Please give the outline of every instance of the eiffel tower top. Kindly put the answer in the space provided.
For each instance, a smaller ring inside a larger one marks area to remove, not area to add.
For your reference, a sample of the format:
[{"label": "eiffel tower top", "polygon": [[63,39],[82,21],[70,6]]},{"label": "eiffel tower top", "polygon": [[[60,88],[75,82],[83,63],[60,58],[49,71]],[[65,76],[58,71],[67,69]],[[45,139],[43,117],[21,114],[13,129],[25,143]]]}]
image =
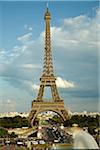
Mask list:
[{"label": "eiffel tower top", "polygon": [[48,2],[47,5],[47,6],[44,19],[51,19],[51,17],[48,6]]},{"label": "eiffel tower top", "polygon": [[45,44],[44,59],[43,74],[42,76],[47,76],[45,77],[50,76],[54,76],[53,67],[52,59],[51,44],[51,40],[50,29],[50,25],[51,15],[47,6],[46,11],[44,16],[45,22]]}]

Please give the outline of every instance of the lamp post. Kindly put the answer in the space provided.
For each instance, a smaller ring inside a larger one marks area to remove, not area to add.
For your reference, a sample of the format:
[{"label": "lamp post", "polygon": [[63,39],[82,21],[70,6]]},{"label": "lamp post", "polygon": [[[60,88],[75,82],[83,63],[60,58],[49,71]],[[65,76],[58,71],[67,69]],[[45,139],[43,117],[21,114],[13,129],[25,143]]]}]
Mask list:
[{"label": "lamp post", "polygon": [[37,137],[38,139],[42,139],[42,135],[41,128],[42,130],[41,121],[41,117],[39,120],[39,124],[38,128]]}]

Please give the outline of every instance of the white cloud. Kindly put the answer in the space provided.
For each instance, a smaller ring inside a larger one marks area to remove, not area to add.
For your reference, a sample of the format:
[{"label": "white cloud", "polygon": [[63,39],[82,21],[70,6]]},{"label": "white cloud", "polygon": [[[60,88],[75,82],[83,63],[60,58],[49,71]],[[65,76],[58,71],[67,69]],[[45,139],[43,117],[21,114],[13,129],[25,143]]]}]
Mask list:
[{"label": "white cloud", "polygon": [[27,30],[32,31],[34,29],[32,27],[26,24],[25,23],[24,28]]},{"label": "white cloud", "polygon": [[72,81],[68,81],[64,79],[60,78],[62,77],[57,77],[56,83],[58,88],[74,88],[75,86],[75,85]]},{"label": "white cloud", "polygon": [[4,53],[5,49],[0,49],[0,54]]},{"label": "white cloud", "polygon": [[[68,81],[64,79],[60,78],[62,77],[57,77],[56,84],[58,88],[74,88],[75,86],[75,85],[72,81]],[[33,90],[34,90],[38,91],[39,89],[39,85],[35,84],[31,83],[33,82],[28,81],[27,82]]]},{"label": "white cloud", "polygon": [[39,90],[39,85],[33,84],[32,85],[32,89],[35,90]]},{"label": "white cloud", "polygon": [[23,85],[29,88],[26,89],[30,89],[33,93],[33,89],[35,91],[39,90],[39,85],[36,84],[31,81],[27,80],[23,80],[25,81],[21,81],[25,84]]},{"label": "white cloud", "polygon": [[34,29],[31,27],[28,28],[30,32],[31,31]]},{"label": "white cloud", "polygon": [[77,16],[72,18],[68,18],[64,19],[62,26],[58,27],[55,27],[57,26],[51,28],[52,38],[52,45],[55,47],[59,47],[68,50],[81,50],[86,49],[86,50],[91,48],[95,49],[98,43],[97,42],[97,37],[98,33],[100,30],[100,25],[98,19],[99,17],[100,19],[100,14],[99,12],[100,10],[98,10],[96,16],[93,18],[89,18],[89,17],[85,15]]},{"label": "white cloud", "polygon": [[17,38],[17,40],[23,43],[29,42],[30,41],[32,37],[32,33],[31,32],[24,35]]},{"label": "white cloud", "polygon": [[39,64],[26,64],[22,65],[23,68],[30,69],[35,68],[36,69],[40,69],[41,67],[41,65]]},{"label": "white cloud", "polygon": [[34,90],[38,91],[36,90],[39,90],[39,85],[32,83],[34,82],[29,81],[25,81],[25,85],[26,83],[30,88],[32,91]]},{"label": "white cloud", "polygon": [[26,25],[25,23],[24,28],[27,29],[28,27],[27,23]]},{"label": "white cloud", "polygon": [[75,29],[79,28],[77,29],[81,28],[79,27],[84,28],[84,24],[86,28],[88,26],[90,22],[90,18],[84,15],[79,15],[81,16],[77,16],[72,18],[64,19],[64,23],[63,21],[64,25],[64,27],[70,28],[69,29],[73,27],[73,24]]},{"label": "white cloud", "polygon": [[[68,81],[64,79],[60,78],[62,77],[57,77],[56,84],[58,88],[74,88],[75,86],[75,85],[72,81]],[[25,82],[34,90],[39,90],[39,85],[35,84],[31,83],[33,82],[27,81]]]},{"label": "white cloud", "polygon": [[0,49],[0,58],[2,59],[6,56],[6,52],[5,49]]},{"label": "white cloud", "polygon": [[22,55],[23,52],[27,49],[27,45],[23,45],[21,46],[15,45],[17,46],[14,46],[11,50],[3,49],[0,50],[0,62],[4,63],[5,64],[11,63],[11,62],[21,55]]}]

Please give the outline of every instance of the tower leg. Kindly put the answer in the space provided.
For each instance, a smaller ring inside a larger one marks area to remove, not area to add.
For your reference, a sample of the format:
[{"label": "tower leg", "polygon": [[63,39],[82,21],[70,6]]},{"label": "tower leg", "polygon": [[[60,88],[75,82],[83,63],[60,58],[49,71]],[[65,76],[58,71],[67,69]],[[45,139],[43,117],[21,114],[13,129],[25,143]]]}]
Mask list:
[{"label": "tower leg", "polygon": [[56,85],[55,83],[55,85],[51,85],[51,91],[54,102],[55,101],[61,100],[59,96],[58,91]]},{"label": "tower leg", "polygon": [[42,98],[43,100],[44,89],[44,85],[40,85],[39,92],[37,97],[37,101],[43,101]]}]

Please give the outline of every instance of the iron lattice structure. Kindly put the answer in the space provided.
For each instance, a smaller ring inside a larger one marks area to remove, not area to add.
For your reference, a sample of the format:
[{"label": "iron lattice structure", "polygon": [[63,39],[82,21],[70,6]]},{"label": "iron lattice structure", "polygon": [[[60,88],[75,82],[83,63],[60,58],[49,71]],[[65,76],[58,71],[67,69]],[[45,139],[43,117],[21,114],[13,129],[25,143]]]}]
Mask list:
[{"label": "iron lattice structure", "polygon": [[[68,110],[64,107],[64,103],[62,99],[60,97],[57,88],[56,83],[56,79],[54,75],[53,65],[52,60],[51,41],[50,30],[50,24],[51,16],[49,11],[47,7],[44,18],[45,20],[45,45],[44,58],[44,62],[43,71],[42,75],[40,79],[40,85],[38,95],[36,99],[32,101],[32,109],[29,116],[29,120],[31,125],[33,125],[33,122],[37,115],[41,112],[50,110],[55,112],[60,115],[63,120],[65,120],[69,119]],[[49,86],[51,89],[52,98],[52,102],[50,101],[47,102],[43,100],[44,90],[46,86]]]}]

